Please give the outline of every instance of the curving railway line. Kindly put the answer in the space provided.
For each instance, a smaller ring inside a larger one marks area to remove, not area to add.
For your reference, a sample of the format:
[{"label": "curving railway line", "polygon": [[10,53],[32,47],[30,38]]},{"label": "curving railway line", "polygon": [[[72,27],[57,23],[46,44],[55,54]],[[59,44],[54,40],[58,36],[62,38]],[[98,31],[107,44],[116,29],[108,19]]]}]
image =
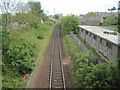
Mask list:
[{"label": "curving railway line", "polygon": [[65,83],[65,79],[64,74],[62,61],[61,46],[60,34],[59,30],[60,28],[60,24],[57,24],[55,28],[55,30],[53,34],[52,45],[51,49],[52,47],[51,54],[52,52],[51,57],[50,69],[49,82],[49,89],[56,88],[63,88],[65,90],[66,88]]}]

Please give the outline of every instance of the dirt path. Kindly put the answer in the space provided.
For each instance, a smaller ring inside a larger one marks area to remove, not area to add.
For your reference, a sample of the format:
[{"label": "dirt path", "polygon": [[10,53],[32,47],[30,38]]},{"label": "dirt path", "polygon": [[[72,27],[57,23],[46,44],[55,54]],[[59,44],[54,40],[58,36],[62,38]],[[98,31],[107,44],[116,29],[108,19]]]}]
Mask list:
[{"label": "dirt path", "polygon": [[[56,25],[53,32],[51,36],[51,38],[47,47],[46,52],[44,59],[45,60],[42,60],[40,64],[37,66],[32,75],[31,78],[27,84],[27,86],[25,87],[30,88],[48,88],[49,86],[50,69],[50,65],[52,56],[53,42],[54,36],[58,37],[57,36],[56,34],[58,34],[54,32],[57,30],[61,31],[60,32],[61,52],[63,60],[62,59],[63,68],[65,79],[66,88],[72,88],[72,84],[71,73],[70,66],[70,62],[68,58],[66,53],[65,52],[63,43],[62,38],[62,33],[60,28],[58,28],[58,25]],[[59,57],[58,52],[58,47],[57,49],[58,42],[57,44],[57,39],[56,37],[55,45],[56,47],[54,51],[55,53],[55,58]]]}]

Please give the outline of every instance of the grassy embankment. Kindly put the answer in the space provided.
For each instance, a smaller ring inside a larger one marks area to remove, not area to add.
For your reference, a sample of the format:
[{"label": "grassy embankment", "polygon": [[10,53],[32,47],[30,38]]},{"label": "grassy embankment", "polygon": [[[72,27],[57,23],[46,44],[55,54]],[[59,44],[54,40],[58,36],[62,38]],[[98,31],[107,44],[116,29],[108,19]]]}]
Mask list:
[{"label": "grassy embankment", "polygon": [[[42,24],[36,29],[34,28],[27,30],[29,29],[25,30],[18,30],[10,31],[10,47],[11,47],[20,43],[21,39],[25,40],[31,44],[34,45],[33,53],[34,52],[33,58],[35,59],[35,63],[39,64],[41,60],[42,59],[43,59],[47,45],[49,40],[54,27],[55,23],[51,22],[47,22]],[[18,76],[18,77],[14,74],[16,73],[12,71],[11,72],[9,68],[9,73],[5,73],[3,77],[4,81],[3,83],[3,87],[14,88],[18,88],[25,87],[27,80],[25,80],[24,81],[23,76]],[[37,63],[37,59],[39,55],[40,53],[40,61],[39,59]],[[39,36],[42,36],[43,39],[39,39]],[[29,76],[29,74],[26,74],[26,76]],[[42,49],[42,53],[41,51]]]},{"label": "grassy embankment", "polygon": [[114,87],[118,87],[119,85],[119,80],[118,69],[116,65],[109,63],[104,63],[96,64],[94,56],[91,56],[91,55],[87,53],[83,53],[78,45],[77,45],[73,39],[70,35],[66,35],[65,37],[64,35],[64,42],[65,48],[68,54],[71,58],[71,68],[74,79],[74,83],[75,87],[80,88],[103,88]]}]

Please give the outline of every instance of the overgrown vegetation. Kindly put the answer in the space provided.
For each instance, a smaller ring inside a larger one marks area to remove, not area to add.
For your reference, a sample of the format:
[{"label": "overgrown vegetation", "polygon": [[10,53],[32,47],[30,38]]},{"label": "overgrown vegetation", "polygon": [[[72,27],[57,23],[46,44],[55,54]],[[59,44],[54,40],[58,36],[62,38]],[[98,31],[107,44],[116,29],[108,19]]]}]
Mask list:
[{"label": "overgrown vegetation", "polygon": [[[94,57],[95,56],[93,56],[89,53],[83,53],[79,46],[78,46],[69,34],[66,34],[66,32],[69,33],[71,31],[76,31],[76,28],[72,30],[71,29],[63,28],[65,34],[64,35],[64,39],[65,37],[64,41],[65,47],[67,51],[69,56],[71,57],[72,63],[71,67],[75,82],[76,87],[79,88],[118,88],[120,84],[119,70],[118,66],[111,63],[96,63],[96,61]],[[68,25],[65,26],[70,25],[68,26],[70,27],[74,27],[74,24],[69,25],[69,23],[61,22],[62,24],[64,23]],[[67,20],[66,18],[65,20]]]},{"label": "overgrown vegetation", "polygon": [[104,31],[106,32],[102,32],[106,34],[117,35],[117,32],[110,32]]},{"label": "overgrown vegetation", "polygon": [[[3,61],[2,65],[3,69],[2,67],[3,74],[2,87],[9,88],[21,88],[25,87],[26,83],[26,80],[23,79],[23,76],[28,76],[34,68],[37,62],[37,64],[40,62],[36,61],[39,55],[40,50],[43,50],[40,56],[41,58],[39,59],[42,59],[44,55],[46,47],[53,29],[55,23],[51,21],[49,21],[48,17],[44,13],[42,9],[41,10],[41,6],[40,2],[35,2],[23,3],[25,4],[18,3],[18,6],[14,7],[13,8],[16,8],[17,10],[16,14],[15,11],[9,12],[6,11],[10,9],[8,8],[12,8],[12,5],[12,3],[10,2],[1,2],[0,4],[4,3],[3,4],[3,8],[8,7],[6,10],[5,8],[6,12],[7,13],[2,14],[2,21],[1,25],[2,29],[2,39],[3,55],[2,61]],[[15,14],[11,13],[14,12]]]},{"label": "overgrown vegetation", "polygon": [[107,16],[106,16],[102,19],[104,19],[104,23],[105,22],[109,25],[117,25],[118,21],[118,17],[113,15],[109,15]]},{"label": "overgrown vegetation", "polygon": [[81,52],[79,45],[78,47],[77,45],[74,41],[70,35],[66,35],[64,41],[66,49],[68,53],[71,58],[72,62],[72,67],[71,67],[75,82],[76,87],[79,88],[112,88],[119,87],[119,81],[120,83],[119,79],[118,68],[116,65],[110,63],[106,63],[96,64],[95,61],[94,57],[89,54]]},{"label": "overgrown vegetation", "polygon": [[69,34],[71,30],[73,33],[77,33],[79,31],[77,30],[79,23],[80,25],[80,21],[79,18],[73,15],[69,16],[67,16],[62,18],[61,21],[61,25],[63,30],[65,34]]},{"label": "overgrown vegetation", "polygon": [[[3,47],[3,52],[4,50],[3,57],[3,64],[2,62],[3,70],[3,87],[14,88],[20,87],[24,87],[25,85],[24,81],[23,76],[30,74],[32,70],[33,70],[38,56],[40,51],[43,47],[43,45],[45,46],[42,53],[41,58],[42,59],[44,55],[45,50],[54,26],[54,23],[52,22],[47,22],[43,24],[40,24],[38,28],[31,29],[25,30],[24,29],[12,31],[9,34],[7,30],[6,33],[4,29],[3,37],[4,41],[3,43],[5,47]],[[39,34],[40,35],[45,38],[39,39],[38,38]]]}]

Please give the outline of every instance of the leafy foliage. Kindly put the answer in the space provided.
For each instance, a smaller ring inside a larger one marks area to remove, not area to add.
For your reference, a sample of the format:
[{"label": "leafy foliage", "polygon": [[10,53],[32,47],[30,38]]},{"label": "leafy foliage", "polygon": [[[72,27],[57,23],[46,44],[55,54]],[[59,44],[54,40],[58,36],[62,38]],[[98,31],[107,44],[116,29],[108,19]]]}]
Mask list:
[{"label": "leafy foliage", "polygon": [[10,41],[9,38],[9,34],[10,34],[8,30],[6,28],[2,28],[2,44],[3,54],[8,50]]},{"label": "leafy foliage", "polygon": [[[74,75],[76,79],[78,83],[79,81],[78,85],[79,87],[94,88],[99,88],[114,87],[118,87],[119,84],[117,83],[119,82],[118,79],[119,78],[118,74],[118,70],[116,66],[111,64],[104,63],[98,64],[89,63],[89,59],[86,57],[82,56],[82,60],[81,58],[75,60],[74,65],[75,66],[72,68],[76,71],[74,73]],[[75,69],[74,68],[75,67],[78,67],[77,68],[77,69],[75,68]]]},{"label": "leafy foliage", "polygon": [[35,17],[37,16],[33,14],[29,12],[30,13],[17,13],[14,17],[14,21],[20,23],[18,24],[26,25],[26,27],[33,28],[37,28],[40,23],[40,21],[41,19],[37,17]]},{"label": "leafy foliage", "polygon": [[[21,40],[20,44],[19,45],[15,45],[11,47],[7,50],[6,57],[7,57],[4,61],[4,65],[10,65],[10,68],[14,71],[18,72],[18,74],[24,74],[28,73],[33,69],[34,65],[34,59],[32,59],[33,52],[32,49],[32,45],[26,41],[25,40]],[[3,70],[4,72],[4,67]]]},{"label": "leafy foliage", "polygon": [[41,8],[41,3],[39,2],[30,2],[28,3],[30,7],[32,13],[38,17],[43,19],[43,21],[46,21],[48,18],[46,14],[44,14],[43,10]]},{"label": "leafy foliage", "polygon": [[39,2],[30,2],[28,3],[30,7],[32,13],[37,15],[39,18],[43,12],[43,10],[41,8],[41,3]]},{"label": "leafy foliage", "polygon": [[97,64],[95,61],[94,56],[92,56],[89,54],[81,52],[80,47],[75,44],[74,40],[70,36],[66,35],[65,37],[65,41],[64,42],[68,53],[72,60],[72,70],[75,81],[76,87],[81,88],[114,88],[119,87],[120,82],[120,78],[118,72],[119,74],[119,70],[118,66],[115,65],[110,63],[103,63]]},{"label": "leafy foliage", "polygon": [[[2,63],[3,76],[2,79],[2,86],[6,88],[21,88],[25,87],[26,83],[25,81],[24,83],[23,77],[24,75],[28,76],[31,72],[33,69],[37,59],[40,51],[42,47],[45,42],[48,43],[50,35],[51,35],[53,28],[55,23],[51,22],[46,22],[37,26],[39,27],[37,28],[29,28],[26,30],[27,29],[14,30],[10,31],[10,33],[9,34],[8,30],[4,31],[2,35],[3,35],[3,38],[8,39],[9,43],[5,43],[5,39],[3,42],[6,48],[4,51],[6,52],[4,54],[3,52]],[[42,53],[41,54],[41,60],[44,56],[45,49],[47,46],[47,44],[45,44],[45,48],[44,48]],[[40,39],[36,39],[38,38],[36,37],[40,35],[43,35],[44,37],[44,39],[38,40]],[[31,37],[32,35],[32,39]]]},{"label": "leafy foliage", "polygon": [[80,23],[79,18],[73,15],[69,16],[67,16],[62,18],[61,20],[61,24],[62,28],[63,29],[65,34],[69,34],[71,30],[72,31],[75,33],[79,32],[77,30],[78,26]]}]

